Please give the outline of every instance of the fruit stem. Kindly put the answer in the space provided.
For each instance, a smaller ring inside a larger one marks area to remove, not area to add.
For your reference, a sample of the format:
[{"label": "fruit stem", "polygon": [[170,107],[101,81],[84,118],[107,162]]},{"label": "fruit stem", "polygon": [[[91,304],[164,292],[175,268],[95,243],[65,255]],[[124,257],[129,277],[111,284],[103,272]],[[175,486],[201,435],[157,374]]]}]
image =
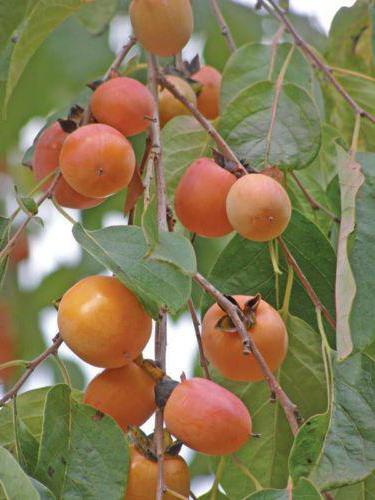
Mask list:
[{"label": "fruit stem", "polygon": [[10,368],[17,367],[27,367],[28,365],[28,361],[24,360],[13,360],[8,362],[7,362],[0,365],[0,372],[3,370]]},{"label": "fruit stem", "polygon": [[322,315],[320,310],[316,307],[316,313],[318,328],[321,337],[322,343],[322,350],[326,382],[327,388],[328,406],[328,410],[331,408],[333,400],[332,387],[333,389],[333,370],[330,349],[325,331],[322,319]]},{"label": "fruit stem", "polygon": [[237,48],[232,34],[230,29],[224,17],[218,4],[217,0],[210,0],[210,5],[213,12],[216,17],[219,26],[221,30],[221,33],[223,36],[231,53],[233,53]]},{"label": "fruit stem", "polygon": [[62,376],[64,383],[70,387],[72,387],[70,376],[66,367],[64,363],[61,359],[58,354],[58,352],[55,352],[54,354],[54,358],[58,366]]},{"label": "fruit stem", "polygon": [[227,457],[223,456],[220,459],[218,467],[216,473],[214,482],[212,488],[210,498],[210,500],[217,500],[219,489],[220,481],[224,472]]},{"label": "fruit stem", "polygon": [[67,213],[57,201],[55,197],[53,197],[52,200],[52,202],[57,211],[68,221],[73,225],[77,223],[77,221]]}]

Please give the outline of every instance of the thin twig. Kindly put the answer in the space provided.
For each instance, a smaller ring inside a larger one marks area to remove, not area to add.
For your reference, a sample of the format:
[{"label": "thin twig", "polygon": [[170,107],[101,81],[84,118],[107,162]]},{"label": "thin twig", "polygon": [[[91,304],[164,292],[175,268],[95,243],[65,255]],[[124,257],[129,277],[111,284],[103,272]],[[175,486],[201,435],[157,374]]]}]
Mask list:
[{"label": "thin twig", "polygon": [[336,323],[330,314],[328,310],[322,303],[312,286],[304,274],[296,260],[292,254],[284,240],[280,236],[277,240],[289,264],[294,270],[300,281],[307,293],[314,306],[320,310],[330,325],[335,331],[336,328]]},{"label": "thin twig", "polygon": [[56,354],[59,348],[63,341],[62,337],[58,334],[53,340],[53,344],[41,354],[27,364],[27,369],[25,372],[16,383],[0,400],[0,407],[5,405],[7,401],[8,401],[16,395],[20,389],[28,379],[36,368],[46,360],[50,356]]},{"label": "thin twig", "polygon": [[300,419],[296,405],[292,402],[283,390],[274,375],[271,371],[259,350],[248,333],[243,321],[242,315],[240,310],[207,280],[198,273],[193,278],[206,292],[212,296],[228,315],[231,319],[243,341],[244,349],[244,354],[251,352],[259,365],[268,384],[272,393],[279,401],[284,411],[293,435],[298,432]]},{"label": "thin twig", "polygon": [[136,43],[137,41],[136,37],[132,35],[129,39],[129,42],[122,47],[122,48],[103,77],[103,81],[105,81],[111,78],[112,74],[117,71],[120,67],[123,61],[127,55]]},{"label": "thin twig", "polygon": [[259,0],[260,5],[264,6],[266,10],[284,24],[287,31],[291,34],[294,39],[296,44],[300,49],[312,62],[318,69],[324,73],[327,78],[337,91],[355,111],[358,114],[366,118],[373,123],[375,123],[375,116],[360,106],[340,83],[333,74],[332,68],[324,63],[316,53],[297,31],[281,8],[279,6],[274,0]]},{"label": "thin twig", "polygon": [[208,366],[208,362],[205,356],[202,341],[200,328],[200,324],[195,308],[191,299],[188,300],[188,306],[191,316],[195,331],[195,333],[199,350],[200,360],[200,365],[207,379],[211,380]]},{"label": "thin twig", "polygon": [[210,0],[210,5],[213,12],[216,17],[223,36],[226,42],[229,49],[232,53],[237,49],[236,45],[230,29],[224,17],[218,4],[217,0]]}]

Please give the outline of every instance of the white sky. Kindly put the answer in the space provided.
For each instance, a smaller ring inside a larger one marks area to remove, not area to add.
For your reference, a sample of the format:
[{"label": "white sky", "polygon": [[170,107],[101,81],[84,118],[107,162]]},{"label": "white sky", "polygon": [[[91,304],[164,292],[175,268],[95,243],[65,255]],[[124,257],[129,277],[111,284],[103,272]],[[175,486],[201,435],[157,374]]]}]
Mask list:
[{"label": "white sky", "polygon": [[[20,265],[19,272],[20,283],[26,288],[33,288],[40,282],[42,278],[63,264],[73,265],[79,261],[80,255],[80,249],[73,239],[70,225],[47,205],[41,208],[40,214],[45,221],[45,229],[32,236],[30,260]],[[167,361],[169,374],[177,380],[182,371],[191,376],[192,364],[196,350],[194,332],[189,319],[183,318],[178,323],[169,325],[168,357]],[[355,0],[290,0],[291,9],[298,12],[315,16],[324,30],[328,32],[332,20],[336,12],[341,6],[352,6]],[[43,124],[43,119],[35,118],[29,122],[20,135],[20,146],[24,151],[31,144],[34,137]],[[42,329],[48,343],[56,333],[56,315],[52,308],[42,312],[40,320]],[[124,29],[123,18],[113,22],[110,38],[111,47],[114,49],[122,44],[129,26]],[[45,371],[39,370],[25,387],[26,390],[51,383]],[[109,214],[106,221],[106,225],[123,224],[123,218],[117,214]],[[193,486],[193,490],[198,495],[207,491],[210,479]],[[99,371],[81,362],[89,379]],[[145,352],[145,357],[153,357],[153,343],[151,340]],[[61,350],[64,356],[74,359],[75,357],[64,345]],[[256,0],[241,0],[245,4],[254,5]],[[152,432],[152,421],[145,426],[147,431]],[[78,212],[71,211],[74,218],[78,219]],[[189,451],[185,450],[184,455],[189,457]]]}]

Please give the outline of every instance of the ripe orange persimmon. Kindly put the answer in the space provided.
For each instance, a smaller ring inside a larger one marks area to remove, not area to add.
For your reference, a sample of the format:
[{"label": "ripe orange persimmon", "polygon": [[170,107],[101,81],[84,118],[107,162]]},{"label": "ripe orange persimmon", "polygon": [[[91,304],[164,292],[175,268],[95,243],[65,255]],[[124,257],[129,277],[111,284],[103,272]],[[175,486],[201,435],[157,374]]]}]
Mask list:
[{"label": "ripe orange persimmon", "polygon": [[91,99],[91,109],[94,116],[98,122],[112,126],[126,136],[133,136],[146,130],[150,124],[150,119],[154,116],[155,106],[153,96],[146,86],[134,79],[125,77],[118,77],[110,80],[100,85],[95,91]]},{"label": "ripe orange persimmon", "polygon": [[189,40],[193,31],[193,12],[190,0],[132,0],[129,9],[130,16],[135,35],[144,48],[150,52],[160,56],[170,56],[175,55],[182,50]]},{"label": "ripe orange persimmon", "polygon": [[[52,172],[59,167],[59,159],[62,146],[69,134],[64,131],[57,121],[49,127],[45,129],[37,140],[33,160],[33,170],[36,181],[41,181]],[[84,196],[80,194],[67,184],[63,177],[58,182],[54,192],[57,202],[64,207],[80,209],[84,209],[96,206],[100,204],[102,200],[95,199]],[[52,178],[42,187],[46,191],[53,180]]]},{"label": "ripe orange persimmon", "polygon": [[136,163],[134,151],[130,143],[119,131],[105,124],[91,124],[79,128],[68,136],[63,145],[60,156],[60,165],[64,178],[71,187],[83,195],[95,198],[103,198],[118,192],[128,185],[132,177]]},{"label": "ripe orange persimmon", "polygon": [[244,237],[250,240],[257,241],[269,241],[281,235],[288,225],[291,215],[291,203],[287,193],[281,184],[269,176],[261,174],[250,174],[242,177],[233,185],[229,192],[226,203],[228,219],[235,230]]},{"label": "ripe orange persimmon", "polygon": [[149,374],[135,363],[131,362],[123,367],[112,369],[106,369],[92,380],[85,391],[84,402],[94,407],[100,411],[111,416],[125,432],[129,425],[140,426],[152,415],[156,408],[154,390],[155,386],[155,382]]},{"label": "ripe orange persimmon", "polygon": [[[156,495],[158,472],[158,466],[157,462],[147,458],[132,445],[130,448],[130,467],[128,477],[127,490],[125,496],[125,500],[155,500]],[[190,478],[188,466],[182,457],[165,454],[163,462],[164,476],[165,485],[170,489],[179,494],[189,498],[190,486]],[[175,498],[171,493],[165,493],[162,500],[174,500]]]},{"label": "ripe orange persimmon", "polygon": [[[0,303],[0,365],[8,362],[16,358],[15,353],[14,343],[12,335],[11,313],[8,304],[2,301]],[[16,368],[7,368],[0,371],[0,383],[8,383],[12,377],[12,376]]]},{"label": "ripe orange persimmon", "polygon": [[[190,111],[177,99],[173,95],[168,89],[164,88],[159,90],[159,100],[160,118],[161,126],[163,126],[169,121],[177,116],[184,115],[190,115]],[[167,80],[174,85],[181,94],[192,104],[196,107],[197,101],[195,93],[190,85],[186,81],[179,77],[175,76],[168,76]]]},{"label": "ripe orange persimmon", "polygon": [[218,118],[220,111],[220,94],[222,77],[219,71],[210,66],[203,66],[199,71],[192,75],[192,78],[202,84],[202,88],[197,98],[197,105],[200,112],[207,118],[212,120]]},{"label": "ripe orange persimmon", "polygon": [[174,390],[167,401],[164,411],[165,420],[168,431],[196,451],[210,455],[225,455],[235,452],[244,445],[251,436],[252,424],[250,415],[246,407],[238,397],[222,387],[209,380],[198,378],[182,381]]},{"label": "ripe orange persimmon", "polygon": [[65,293],[59,305],[58,316],[58,324],[60,333],[68,346],[76,354],[85,361],[95,366],[107,368],[117,368],[127,364],[138,356],[144,348],[150,337],[152,324],[151,320],[134,294],[130,291],[115,277],[101,276],[91,276],[81,280]]},{"label": "ripe orange persimmon", "polygon": [[226,211],[226,199],[230,189],[236,181],[236,177],[215,163],[212,159],[206,158],[200,158],[190,165],[181,179],[175,193],[175,206],[176,214],[181,223],[189,230],[196,233],[201,236],[210,237],[218,237],[223,236],[233,231],[233,229],[229,222]]},{"label": "ripe orange persimmon", "polygon": [[16,266],[23,261],[28,259],[29,255],[29,246],[28,237],[26,231],[23,231],[16,241],[14,246],[10,254],[10,263],[14,266]]},{"label": "ripe orange persimmon", "polygon": [[[219,320],[226,315],[218,305],[214,304],[206,313],[203,320],[202,339],[205,355],[212,365],[216,368],[228,379],[239,381],[259,381],[264,379],[263,373],[253,355],[243,355],[243,341],[237,332],[222,330],[218,325]],[[271,370],[275,371],[280,367],[286,356],[288,347],[288,337],[285,325],[278,312],[264,300],[260,300],[255,313],[255,324],[248,329],[248,333],[260,351]],[[242,309],[252,297],[248,296],[233,296]]]}]

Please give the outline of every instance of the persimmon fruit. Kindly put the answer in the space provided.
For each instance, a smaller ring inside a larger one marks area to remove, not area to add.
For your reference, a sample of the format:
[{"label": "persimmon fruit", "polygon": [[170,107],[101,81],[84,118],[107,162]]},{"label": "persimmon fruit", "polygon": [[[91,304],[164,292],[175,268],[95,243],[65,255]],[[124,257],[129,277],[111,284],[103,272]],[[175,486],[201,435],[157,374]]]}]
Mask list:
[{"label": "persimmon fruit", "polygon": [[17,239],[14,246],[11,251],[9,258],[10,262],[13,266],[17,266],[20,263],[28,259],[29,255],[29,244],[27,232],[23,231]]},{"label": "persimmon fruit", "polygon": [[226,203],[228,219],[235,230],[241,235],[249,240],[262,242],[271,240],[281,235],[286,228],[290,220],[291,214],[291,203],[288,195],[282,185],[271,177],[261,174],[248,174],[239,179],[231,188],[228,195]]},{"label": "persimmon fruit", "polygon": [[[16,358],[15,353],[15,349],[13,337],[12,332],[12,327],[11,314],[9,305],[5,302],[1,301],[0,304],[0,365],[4,364]],[[15,368],[8,368],[0,370],[0,383],[8,383],[12,377],[15,371]]]},{"label": "persimmon fruit", "polygon": [[[33,167],[33,171],[36,181],[41,181],[59,167],[59,159],[61,150],[64,143],[69,134],[63,130],[58,122],[52,123],[52,125],[45,129],[37,140],[32,163]],[[98,205],[104,200],[95,199],[85,196],[77,192],[68,184],[64,178],[60,178],[54,191],[54,195],[58,203],[62,206],[67,208],[84,209],[90,208]],[[45,192],[49,187],[53,181],[53,177],[44,184],[43,189]]]},{"label": "persimmon fruit", "polygon": [[84,402],[92,406],[103,413],[111,416],[125,432],[129,425],[140,426],[154,413],[156,407],[154,391],[155,382],[148,373],[134,362],[130,363],[119,368],[105,370],[94,378],[87,387],[84,397]]},{"label": "persimmon fruit", "polygon": [[151,333],[152,322],[135,295],[129,290],[115,277],[100,276],[88,276],[77,283],[65,293],[59,305],[58,316],[58,323],[60,334],[70,349],[82,359],[92,365],[105,368],[117,368],[128,364],[140,354],[148,341]]},{"label": "persimmon fruit", "polygon": [[[226,313],[215,303],[207,312],[204,317],[202,327],[202,341],[205,354],[210,363],[226,378],[237,381],[259,381],[264,379],[264,375],[253,354],[243,355],[243,343],[239,334],[235,331],[226,331],[217,325]],[[254,342],[271,370],[275,371],[280,367],[286,356],[288,347],[288,337],[286,327],[279,313],[269,304],[265,300],[260,300],[255,313],[255,322],[248,330],[248,334]],[[233,297],[243,309],[246,303],[254,297],[238,295]]]},{"label": "persimmon fruit", "polygon": [[171,394],[165,406],[164,413],[166,426],[169,432],[185,443],[189,447],[199,452],[209,455],[226,455],[235,452],[244,445],[251,436],[252,424],[250,415],[246,407],[238,397],[222,387],[209,380],[200,378],[195,378],[179,383]]},{"label": "persimmon fruit", "polygon": [[231,233],[233,229],[228,219],[226,211],[226,199],[231,188],[236,183],[236,177],[218,165],[211,158],[200,158],[191,164],[182,177],[177,187],[175,194],[175,208],[176,214],[181,223],[190,231],[206,237],[219,237]]},{"label": "persimmon fruit", "polygon": [[79,128],[69,135],[64,142],[60,155],[60,167],[65,180],[74,189],[82,195],[97,198],[104,198],[120,191],[128,185],[132,177],[136,165],[135,155],[131,144],[119,131],[105,124],[90,124]]},{"label": "persimmon fruit", "polygon": [[192,35],[194,22],[192,8],[190,0],[132,0],[129,9],[130,18],[136,38],[146,50],[154,54],[165,57],[175,55],[180,52],[187,43]]},{"label": "persimmon fruit", "polygon": [[[162,127],[172,119],[178,116],[185,115],[190,115],[190,111],[186,108],[184,104],[175,97],[167,88],[159,89],[159,102],[160,122]],[[167,80],[176,87],[177,90],[192,104],[196,107],[197,101],[197,97],[192,87],[182,78],[175,76],[168,76]]]},{"label": "persimmon fruit", "polygon": [[220,110],[220,94],[222,77],[219,71],[210,66],[203,66],[199,71],[192,75],[192,78],[203,85],[197,98],[197,106],[199,111],[208,119],[213,120],[219,116]]},{"label": "persimmon fruit", "polygon": [[134,79],[126,77],[117,77],[109,80],[98,87],[93,94],[91,100],[91,109],[94,116],[98,122],[108,125],[116,129],[127,137],[135,135],[144,131],[148,128],[155,111],[155,105],[153,96],[146,86]]},{"label": "persimmon fruit", "polygon": [[[132,445],[130,448],[130,466],[128,476],[127,488],[125,496],[125,500],[155,500],[157,488],[158,468],[157,462],[146,457]],[[164,454],[163,466],[164,480],[166,487],[185,497],[189,497],[190,489],[190,478],[188,466],[182,457]],[[175,498],[171,493],[165,493],[162,500],[174,500]]]}]

